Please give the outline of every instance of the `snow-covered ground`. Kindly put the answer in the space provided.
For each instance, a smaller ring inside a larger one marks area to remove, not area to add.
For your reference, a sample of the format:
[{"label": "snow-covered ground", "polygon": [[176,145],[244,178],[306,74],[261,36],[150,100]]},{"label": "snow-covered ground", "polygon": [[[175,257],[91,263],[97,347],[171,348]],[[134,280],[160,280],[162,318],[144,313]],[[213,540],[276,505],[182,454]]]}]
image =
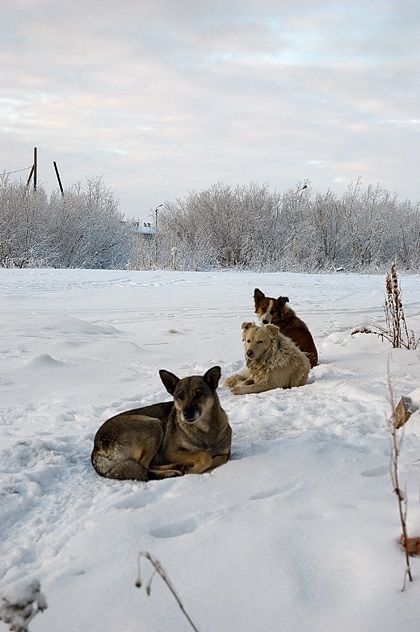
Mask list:
[{"label": "snow-covered ground", "polygon": [[[354,326],[383,322],[384,276],[276,274],[229,272],[149,272],[0,269],[0,395],[0,593],[19,582],[39,579],[49,607],[31,622],[31,632],[81,631],[174,632],[192,629],[164,583],[155,576],[150,597],[135,587],[138,551],[148,551],[162,564],[199,632],[256,632],[262,630],[293,632],[373,632],[418,631],[420,624],[420,560],[412,559],[413,580],[402,593],[405,559],[398,541],[400,532],[397,503],[390,480],[388,363],[396,400],[411,393],[420,400],[420,351],[395,350],[372,334],[349,335]],[[169,399],[157,372],[163,367],[181,376],[200,373],[219,363],[224,377],[244,366],[240,324],[253,318],[253,291],[256,286],[269,295],[289,295],[291,307],[309,324],[321,357],[306,387],[236,397],[221,387],[218,392],[233,429],[232,460],[210,473],[146,483],[105,480],[97,475],[89,462],[95,431],[107,417],[127,409]],[[419,535],[420,415],[417,411],[407,423],[400,464],[400,477],[407,488],[410,535]],[[407,323],[420,336],[420,277],[400,276]],[[144,579],[153,569],[143,560]]]}]

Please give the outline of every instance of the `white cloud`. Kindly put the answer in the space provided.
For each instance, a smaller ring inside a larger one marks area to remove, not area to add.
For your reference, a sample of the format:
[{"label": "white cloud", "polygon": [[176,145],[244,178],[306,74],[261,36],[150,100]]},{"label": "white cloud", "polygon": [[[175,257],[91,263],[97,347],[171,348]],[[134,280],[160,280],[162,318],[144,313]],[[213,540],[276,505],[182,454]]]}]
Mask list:
[{"label": "white cloud", "polygon": [[57,160],[65,185],[101,174],[120,199],[122,211],[132,214],[221,180],[232,184],[262,181],[281,191],[308,177],[316,189],[342,187],[361,176],[365,183],[379,183],[414,200],[419,199],[416,173],[419,100],[418,65],[419,12],[416,4],[408,1],[396,4],[391,0],[335,3],[327,1],[187,0],[136,0],[57,3],[50,0],[7,0],[2,10],[0,61],[2,67],[0,111],[0,170],[11,171],[27,164],[34,146],[38,146],[40,175],[48,188],[57,186],[51,164]]}]

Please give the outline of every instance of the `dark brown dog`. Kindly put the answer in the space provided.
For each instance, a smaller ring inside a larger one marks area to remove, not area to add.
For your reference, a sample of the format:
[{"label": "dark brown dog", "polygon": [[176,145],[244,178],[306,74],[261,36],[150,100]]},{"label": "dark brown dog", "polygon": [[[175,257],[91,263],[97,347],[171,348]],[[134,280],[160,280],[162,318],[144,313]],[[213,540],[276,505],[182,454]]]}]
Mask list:
[{"label": "dark brown dog", "polygon": [[192,376],[181,379],[166,370],[158,371],[166,390],[173,396],[174,401],[159,403],[121,413],[105,421],[96,434],[91,458],[93,466],[100,475],[109,478],[143,480],[172,477],[188,473],[201,473],[226,463],[230,455],[231,439],[231,429],[226,415],[220,404],[216,391],[222,371],[218,365],[208,370],[204,376]]},{"label": "dark brown dog", "polygon": [[281,296],[276,299],[271,297],[267,297],[257,287],[254,291],[254,296],[255,312],[262,324],[273,324],[279,327],[280,332],[292,339],[302,352],[307,354],[312,368],[318,364],[318,353],[312,336],[307,326],[295,313],[287,304],[289,301],[288,297]]}]

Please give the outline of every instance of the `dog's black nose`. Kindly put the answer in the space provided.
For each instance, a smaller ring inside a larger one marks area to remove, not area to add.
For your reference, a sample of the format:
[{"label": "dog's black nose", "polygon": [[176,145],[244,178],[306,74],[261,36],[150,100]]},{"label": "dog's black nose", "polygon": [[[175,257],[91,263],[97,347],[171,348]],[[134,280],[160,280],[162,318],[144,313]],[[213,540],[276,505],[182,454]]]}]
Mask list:
[{"label": "dog's black nose", "polygon": [[254,352],[252,350],[248,350],[246,353],[249,358],[251,358],[253,356]]},{"label": "dog's black nose", "polygon": [[268,320],[264,319],[262,320],[262,324],[269,324]]},{"label": "dog's black nose", "polygon": [[186,422],[192,422],[196,420],[198,416],[197,412],[198,412],[196,407],[194,406],[189,406],[184,409],[182,413],[183,417]]}]

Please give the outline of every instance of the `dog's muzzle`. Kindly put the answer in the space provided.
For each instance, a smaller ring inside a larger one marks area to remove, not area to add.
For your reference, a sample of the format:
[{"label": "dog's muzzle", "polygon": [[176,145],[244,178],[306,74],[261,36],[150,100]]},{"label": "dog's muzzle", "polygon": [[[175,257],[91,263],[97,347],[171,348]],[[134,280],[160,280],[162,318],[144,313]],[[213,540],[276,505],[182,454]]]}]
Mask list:
[{"label": "dog's muzzle", "polygon": [[199,407],[197,406],[190,406],[185,408],[182,412],[182,416],[183,420],[187,423],[192,423],[196,421],[201,415],[201,411]]}]

